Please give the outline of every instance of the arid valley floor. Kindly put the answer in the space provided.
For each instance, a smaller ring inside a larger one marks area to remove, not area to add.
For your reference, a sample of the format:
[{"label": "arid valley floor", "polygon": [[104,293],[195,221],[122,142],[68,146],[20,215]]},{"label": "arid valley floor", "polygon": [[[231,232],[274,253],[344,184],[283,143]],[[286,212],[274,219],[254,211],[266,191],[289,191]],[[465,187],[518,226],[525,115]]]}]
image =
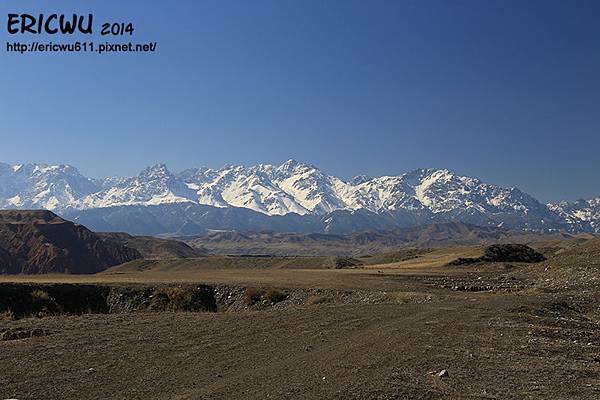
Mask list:
[{"label": "arid valley floor", "polygon": [[[300,399],[592,399],[600,397],[600,242],[594,238],[553,251],[546,261],[534,264],[490,262],[451,266],[448,262],[459,257],[476,256],[483,251],[481,246],[449,247],[413,255],[404,261],[401,256],[351,269],[307,268],[306,263],[320,265],[315,258],[263,259],[255,257],[212,257],[171,260],[137,260],[94,275],[1,276],[2,287],[48,288],[71,284],[138,290],[209,285],[217,302],[218,312],[138,311],[134,305],[124,312],[29,316],[14,320],[5,312],[0,327],[4,340],[0,342],[0,398],[32,399],[99,398],[143,399]],[[261,295],[266,287],[282,296],[272,302]],[[248,300],[251,289],[259,293],[255,301]]]}]

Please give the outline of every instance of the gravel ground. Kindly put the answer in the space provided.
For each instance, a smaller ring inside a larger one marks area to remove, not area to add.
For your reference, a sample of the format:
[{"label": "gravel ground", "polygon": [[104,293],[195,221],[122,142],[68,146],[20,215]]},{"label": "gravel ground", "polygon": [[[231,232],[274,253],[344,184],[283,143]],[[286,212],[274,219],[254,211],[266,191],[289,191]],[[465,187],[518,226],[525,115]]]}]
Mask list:
[{"label": "gravel ground", "polygon": [[[139,312],[27,318],[14,321],[0,317],[0,399],[339,399],[600,399],[600,306],[598,242],[535,265],[503,264],[481,264],[433,273],[388,274],[381,271],[336,275],[301,270],[285,277],[281,287],[288,299],[276,305],[243,306],[244,286],[223,283],[215,286],[217,299],[223,310],[216,313]],[[311,283],[327,276],[326,288],[286,286],[292,277],[314,273],[301,282]],[[339,289],[334,288],[335,276],[345,279]],[[272,287],[279,275],[275,275],[267,281]]]},{"label": "gravel ground", "polygon": [[[4,367],[0,373],[0,398],[33,399],[228,399],[237,398],[260,399],[435,399],[439,398],[556,399],[591,399],[600,397],[600,324],[593,316],[594,301],[581,304],[556,294],[530,293],[484,292],[455,292],[428,302],[395,304],[321,304],[255,311],[219,313],[142,313],[46,317],[1,322],[3,329],[30,331],[37,329],[45,335],[0,342],[0,361]],[[443,370],[447,371],[448,377],[437,376]]]}]

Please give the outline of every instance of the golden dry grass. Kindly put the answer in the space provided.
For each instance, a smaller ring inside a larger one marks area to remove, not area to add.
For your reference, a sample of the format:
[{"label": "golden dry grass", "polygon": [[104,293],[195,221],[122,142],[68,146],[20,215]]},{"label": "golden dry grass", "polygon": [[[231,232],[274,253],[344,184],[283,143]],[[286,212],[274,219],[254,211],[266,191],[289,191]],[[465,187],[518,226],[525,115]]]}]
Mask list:
[{"label": "golden dry grass", "polygon": [[[388,270],[383,274],[368,270],[307,270],[293,269],[261,270],[232,269],[228,270],[168,271],[149,271],[113,272],[91,275],[24,275],[0,276],[0,282],[27,283],[62,283],[85,284],[158,284],[200,283],[213,284],[224,284],[248,286],[265,286],[319,288],[354,289],[365,288],[394,288],[396,284],[383,278],[395,275],[413,275],[407,271],[397,270]],[[423,270],[418,270],[421,275]]]},{"label": "golden dry grass", "polygon": [[460,257],[479,257],[483,255],[484,251],[484,246],[461,246],[457,247],[440,248],[420,255],[412,259],[408,260],[384,264],[369,265],[364,268],[371,269],[392,269],[405,270],[409,269],[428,270],[438,269],[445,266],[450,262]]},{"label": "golden dry grass", "polygon": [[[322,257],[281,258],[228,257],[220,256],[191,259],[156,260],[136,260],[93,275],[71,275],[59,274],[37,275],[8,275],[0,276],[0,282],[45,283],[72,283],[123,284],[142,283],[146,284],[181,283],[231,284],[236,285],[321,288],[351,289],[364,288],[393,289],[397,287],[397,281],[392,278],[430,275],[451,274],[457,272],[456,268],[448,267],[447,263],[459,257],[477,257],[483,253],[483,248],[478,246],[439,249],[420,255],[413,259],[394,263],[370,265],[359,268],[347,269],[322,269]],[[316,262],[315,268],[311,268],[311,262]]]}]

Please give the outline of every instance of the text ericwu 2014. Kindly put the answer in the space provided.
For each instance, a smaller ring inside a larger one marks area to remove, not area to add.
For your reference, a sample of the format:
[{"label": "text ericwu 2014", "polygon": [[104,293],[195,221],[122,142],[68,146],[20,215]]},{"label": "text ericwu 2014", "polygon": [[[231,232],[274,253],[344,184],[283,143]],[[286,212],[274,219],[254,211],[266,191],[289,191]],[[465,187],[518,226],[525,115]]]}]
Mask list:
[{"label": "text ericwu 2014", "polygon": [[63,14],[52,14],[48,16],[41,14],[35,16],[28,14],[8,14],[8,20],[7,25],[8,33],[13,34],[21,33],[22,34],[28,33],[35,34],[71,34],[76,33],[89,34],[93,34],[93,15],[89,14],[86,16],[74,14],[67,16]]}]

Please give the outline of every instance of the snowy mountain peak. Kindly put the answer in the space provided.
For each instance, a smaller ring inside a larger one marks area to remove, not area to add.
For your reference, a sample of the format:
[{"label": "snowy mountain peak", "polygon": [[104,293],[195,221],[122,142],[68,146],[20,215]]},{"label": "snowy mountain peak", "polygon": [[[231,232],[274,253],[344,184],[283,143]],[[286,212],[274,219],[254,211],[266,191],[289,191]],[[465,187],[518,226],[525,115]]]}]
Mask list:
[{"label": "snowy mountain peak", "polygon": [[30,164],[9,166],[3,163],[0,167],[0,207],[41,208],[53,209],[64,205],[71,206],[76,204],[78,199],[98,190],[97,185],[91,180],[85,177],[75,168],[69,165]]},{"label": "snowy mountain peak", "polygon": [[172,178],[173,176],[165,164],[160,163],[146,168],[140,172],[139,177],[141,179],[159,179]]},{"label": "snowy mountain peak", "polygon": [[459,175],[446,169],[424,168],[393,176],[371,177],[361,175],[346,181],[326,173],[314,166],[291,159],[279,165],[261,164],[250,166],[227,166],[221,169],[193,168],[174,175],[165,164],[156,164],[141,171],[136,177],[90,179],[80,174],[76,168],[66,165],[26,164],[12,165],[0,163],[0,208],[44,208],[54,210],[81,210],[122,206],[142,206],[186,203],[224,208],[232,207],[249,209],[268,216],[283,216],[291,213],[328,219],[331,213],[348,212],[357,218],[370,215],[413,223],[443,220],[456,220],[478,224],[502,224],[534,229],[566,225],[579,230],[600,231],[600,198],[575,202],[544,205],[529,195],[515,188],[506,188],[482,182],[478,179]]},{"label": "snowy mountain peak", "polygon": [[289,159],[282,164],[278,167],[282,170],[288,170],[293,169],[301,164],[296,160],[294,159]]},{"label": "snowy mountain peak", "polygon": [[289,176],[293,174],[314,170],[318,170],[317,168],[311,165],[302,163],[297,161],[293,159],[290,159],[274,169],[282,176]]}]

